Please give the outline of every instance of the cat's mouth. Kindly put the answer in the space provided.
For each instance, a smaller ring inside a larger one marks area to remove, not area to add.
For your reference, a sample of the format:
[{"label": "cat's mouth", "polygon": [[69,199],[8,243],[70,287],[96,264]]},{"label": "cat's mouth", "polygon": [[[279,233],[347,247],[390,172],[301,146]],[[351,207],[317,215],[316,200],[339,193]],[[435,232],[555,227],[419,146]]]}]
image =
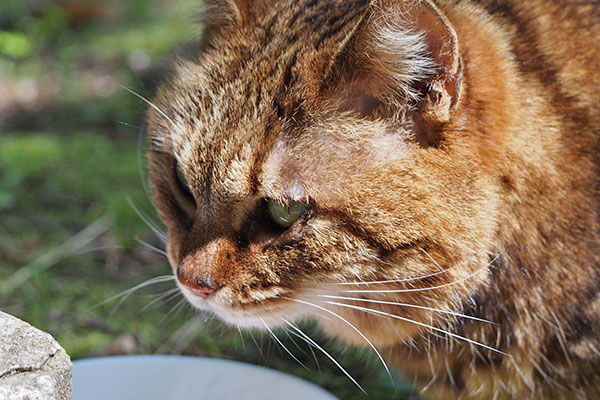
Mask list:
[{"label": "cat's mouth", "polygon": [[244,328],[262,328],[266,326],[274,326],[281,325],[285,319],[295,320],[303,314],[294,303],[287,298],[288,294],[281,288],[273,288],[269,291],[250,295],[253,299],[243,300],[231,300],[238,297],[230,288],[224,287],[207,295],[205,292],[179,284],[181,291],[189,302],[198,309],[211,312],[227,323]]}]

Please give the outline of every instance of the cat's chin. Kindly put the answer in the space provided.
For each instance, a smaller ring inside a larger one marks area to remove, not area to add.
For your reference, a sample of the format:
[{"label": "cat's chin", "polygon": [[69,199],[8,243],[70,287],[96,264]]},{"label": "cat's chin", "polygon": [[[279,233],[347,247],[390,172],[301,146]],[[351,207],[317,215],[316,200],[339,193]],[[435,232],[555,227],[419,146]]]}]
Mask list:
[{"label": "cat's chin", "polygon": [[240,305],[230,305],[222,299],[229,297],[225,294],[216,293],[216,296],[212,296],[204,298],[193,293],[185,287],[181,287],[182,292],[190,304],[199,310],[213,313],[226,323],[242,328],[254,328],[265,329],[266,327],[273,328],[280,326],[285,325],[287,321],[294,321],[303,317],[306,313],[300,309],[292,302],[279,298],[272,298],[264,300],[260,302]]}]

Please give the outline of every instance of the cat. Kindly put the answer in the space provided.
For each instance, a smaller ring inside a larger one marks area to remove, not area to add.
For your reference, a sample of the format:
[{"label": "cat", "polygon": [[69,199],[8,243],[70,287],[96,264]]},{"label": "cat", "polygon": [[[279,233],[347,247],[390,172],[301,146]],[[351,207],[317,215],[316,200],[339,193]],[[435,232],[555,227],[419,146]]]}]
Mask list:
[{"label": "cat", "polygon": [[204,31],[196,56],[178,60],[148,110],[149,167],[157,210],[168,231],[168,256],[178,283],[190,303],[240,327],[295,327],[296,319],[315,317],[326,332],[346,342],[372,347],[411,378],[429,398],[525,399],[600,399],[600,241],[598,221],[598,139],[600,131],[600,4],[592,0],[562,2],[557,0],[206,0],[203,22]]}]

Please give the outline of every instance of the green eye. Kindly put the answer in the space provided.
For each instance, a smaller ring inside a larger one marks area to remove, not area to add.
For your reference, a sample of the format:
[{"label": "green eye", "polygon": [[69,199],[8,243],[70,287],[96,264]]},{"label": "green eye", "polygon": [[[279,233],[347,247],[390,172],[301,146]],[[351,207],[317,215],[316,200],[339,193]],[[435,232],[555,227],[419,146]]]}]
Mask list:
[{"label": "green eye", "polygon": [[268,211],[269,215],[273,221],[282,227],[287,228],[291,226],[303,213],[307,206],[307,204],[300,202],[295,201],[291,201],[288,205],[284,206],[280,204],[274,200],[268,198]]}]

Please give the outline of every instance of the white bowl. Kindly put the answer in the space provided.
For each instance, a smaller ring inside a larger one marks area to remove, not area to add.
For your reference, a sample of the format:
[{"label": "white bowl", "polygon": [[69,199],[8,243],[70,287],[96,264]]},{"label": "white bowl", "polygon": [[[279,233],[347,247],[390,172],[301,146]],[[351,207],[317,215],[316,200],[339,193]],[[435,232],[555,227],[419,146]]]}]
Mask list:
[{"label": "white bowl", "polygon": [[157,355],[141,355],[94,358],[75,361],[73,365],[73,400],[176,400],[201,400],[239,399],[246,400],[337,400],[335,397],[318,386],[287,374],[266,368],[239,362],[198,357]]}]

